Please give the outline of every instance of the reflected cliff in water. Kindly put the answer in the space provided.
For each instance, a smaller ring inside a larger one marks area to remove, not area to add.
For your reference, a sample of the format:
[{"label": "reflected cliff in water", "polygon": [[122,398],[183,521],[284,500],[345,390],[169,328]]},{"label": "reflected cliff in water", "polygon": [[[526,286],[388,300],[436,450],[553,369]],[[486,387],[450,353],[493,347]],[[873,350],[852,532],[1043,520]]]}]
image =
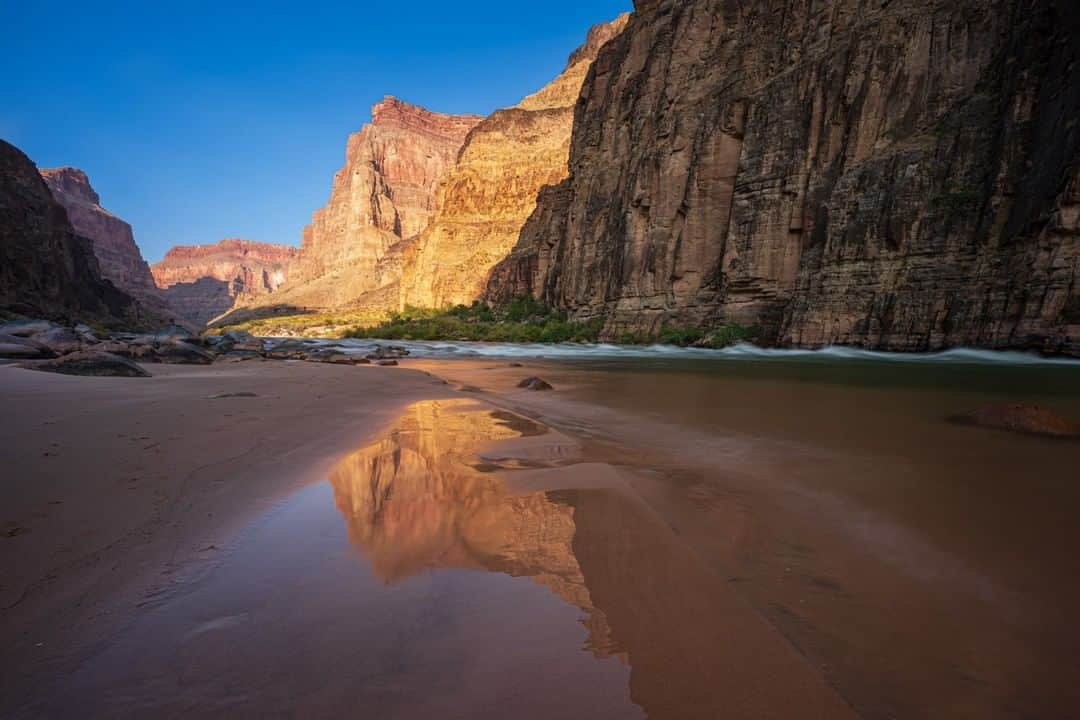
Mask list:
[{"label": "reflected cliff in water", "polygon": [[482,570],[531,579],[581,611],[589,636],[586,647],[598,657],[618,656],[631,666],[630,695],[653,718],[780,717],[849,717],[849,709],[787,642],[734,594],[728,582],[708,567],[631,494],[611,489],[587,489],[592,466],[566,466],[539,471],[555,476],[560,490],[518,494],[482,458],[493,445],[528,437],[534,446],[546,442],[542,426],[473,401],[436,401],[412,405],[389,432],[345,458],[330,475],[337,507],[346,520],[350,539],[388,585],[434,569]]},{"label": "reflected cliff in water", "polygon": [[346,520],[350,539],[370,562],[376,575],[391,584],[433,568],[484,570],[533,579],[585,613],[583,623],[591,630],[591,649],[602,655],[613,650],[603,614],[594,607],[573,550],[575,509],[569,499],[553,493],[513,494],[480,453],[494,442],[545,435],[546,428],[521,417],[471,401],[429,401],[411,405],[391,430],[371,444],[347,456],[329,475],[338,508]]}]

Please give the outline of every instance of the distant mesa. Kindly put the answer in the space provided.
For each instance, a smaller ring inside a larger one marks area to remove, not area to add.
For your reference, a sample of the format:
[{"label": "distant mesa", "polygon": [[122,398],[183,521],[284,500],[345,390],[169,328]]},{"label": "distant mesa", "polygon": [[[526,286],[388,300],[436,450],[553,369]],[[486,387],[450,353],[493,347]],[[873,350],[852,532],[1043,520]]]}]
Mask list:
[{"label": "distant mesa", "polygon": [[273,293],[286,282],[297,251],[294,247],[239,239],[226,239],[214,244],[186,246],[177,246],[168,251],[164,259],[151,267],[152,277],[158,291],[172,309],[187,322],[202,326],[229,310],[238,302]]}]

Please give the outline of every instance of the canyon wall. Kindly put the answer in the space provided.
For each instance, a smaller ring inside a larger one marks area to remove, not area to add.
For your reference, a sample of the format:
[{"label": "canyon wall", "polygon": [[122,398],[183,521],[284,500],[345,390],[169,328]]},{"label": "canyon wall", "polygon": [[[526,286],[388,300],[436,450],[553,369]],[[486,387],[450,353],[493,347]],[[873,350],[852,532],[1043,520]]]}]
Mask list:
[{"label": "canyon wall", "polygon": [[170,249],[162,261],[153,265],[151,271],[158,291],[170,307],[182,318],[198,325],[203,325],[231,309],[236,303],[252,301],[275,291],[286,282],[297,251],[293,247],[238,239],[227,239],[211,245],[179,246]]},{"label": "canyon wall", "polygon": [[628,331],[654,333],[665,325],[716,325],[732,322],[758,327],[763,342],[814,347],[835,343],[891,350],[933,350],[962,344],[1080,354],[1080,77],[1080,7],[1062,0],[832,0],[765,0],[753,4],[727,0],[639,0],[628,28],[602,49],[586,80],[576,109],[568,179],[544,190],[514,249],[492,274],[486,296],[496,303],[527,291],[579,318],[604,317],[608,337]]},{"label": "canyon wall", "polygon": [[435,215],[416,241],[404,247],[401,287],[401,305],[433,307],[472,302],[483,295],[489,271],[513,249],[523,225],[535,208],[539,190],[566,177],[574,110],[585,77],[601,47],[620,32],[629,19],[626,14],[613,22],[592,27],[584,45],[572,54],[563,72],[551,83],[514,107],[497,111],[470,131],[456,163],[439,186]]},{"label": "canyon wall", "polygon": [[334,309],[363,305],[385,308],[396,306],[400,273],[400,257],[396,245],[418,234],[428,223],[435,208],[435,188],[447,169],[453,164],[468,132],[483,119],[479,116],[437,114],[389,96],[372,108],[372,121],[349,138],[344,166],[335,176],[328,205],[315,212],[311,225],[305,228],[301,248],[289,282],[273,297],[253,304],[270,304],[307,309]]},{"label": "canyon wall", "polygon": [[137,297],[154,294],[156,289],[150,270],[135,242],[131,226],[102,207],[98,193],[93,189],[85,172],[73,166],[40,170],[54,197],[66,210],[70,221],[76,233],[91,240],[103,277],[111,281],[120,289]]},{"label": "canyon wall", "polygon": [[0,309],[29,316],[68,321],[94,321],[131,327],[154,320],[136,300],[104,278],[90,239],[78,235],[73,228],[67,211],[55,198],[33,162],[16,147],[0,140]]}]

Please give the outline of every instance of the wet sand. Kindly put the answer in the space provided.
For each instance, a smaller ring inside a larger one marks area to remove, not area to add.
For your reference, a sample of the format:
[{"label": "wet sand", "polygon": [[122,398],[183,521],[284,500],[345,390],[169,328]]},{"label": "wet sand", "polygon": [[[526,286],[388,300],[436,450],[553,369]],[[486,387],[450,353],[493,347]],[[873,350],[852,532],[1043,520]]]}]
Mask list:
[{"label": "wet sand", "polygon": [[[25,422],[5,424],[3,456],[26,474],[0,484],[8,525],[26,529],[0,541],[6,603],[0,619],[1,715],[17,717],[338,717],[556,717],[747,718],[1068,717],[1080,707],[1070,612],[1080,598],[1080,579],[1070,553],[1080,539],[1072,521],[1080,447],[1072,443],[950,425],[944,418],[1014,392],[1077,416],[1080,390],[1073,368],[981,378],[982,370],[893,371],[856,365],[823,368],[526,361],[524,368],[492,360],[407,362],[449,381],[406,370],[265,363],[236,369],[167,369],[151,381],[61,378],[0,368],[0,389]],[[553,394],[517,390],[516,381],[537,373],[556,384]],[[211,394],[254,391],[259,398],[206,400]]]},{"label": "wet sand", "polygon": [[[238,528],[292,490],[324,477],[335,458],[389,423],[411,401],[447,394],[442,382],[417,372],[295,363],[269,362],[226,366],[152,366],[154,377],[146,379],[69,377],[0,366],[0,396],[4,405],[0,429],[0,694],[0,716],[50,690],[56,679],[70,673],[149,605],[167,598],[212,567]],[[257,397],[210,397],[230,393],[255,393]]]}]

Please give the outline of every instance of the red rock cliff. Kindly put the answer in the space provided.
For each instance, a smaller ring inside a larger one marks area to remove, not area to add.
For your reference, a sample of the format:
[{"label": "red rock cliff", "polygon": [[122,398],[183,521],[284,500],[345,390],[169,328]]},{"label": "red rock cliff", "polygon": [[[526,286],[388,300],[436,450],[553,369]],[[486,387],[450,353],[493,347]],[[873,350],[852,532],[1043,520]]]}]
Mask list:
[{"label": "red rock cliff", "polygon": [[371,295],[387,289],[387,303],[396,304],[400,262],[390,249],[400,241],[417,235],[428,223],[435,208],[435,188],[447,169],[452,165],[469,131],[482,120],[481,116],[437,114],[389,96],[372,108],[372,121],[349,138],[344,166],[335,176],[328,205],[315,212],[311,225],[305,229],[301,248],[291,280],[274,298],[263,301],[306,308],[335,308],[372,301]]},{"label": "red rock cliff", "polygon": [[535,208],[539,190],[566,177],[575,106],[584,80],[601,47],[624,29],[629,17],[625,15],[612,22],[593,26],[583,45],[572,53],[563,72],[545,87],[512,108],[499,110],[471,131],[454,166],[440,185],[436,212],[426,230],[405,248],[401,287],[401,305],[432,307],[471,302],[482,296],[490,270],[511,251],[526,220]]},{"label": "red rock cliff", "polygon": [[225,239],[214,245],[178,246],[171,249],[162,261],[152,266],[153,279],[170,306],[185,319],[198,324],[204,324],[233,307],[238,300],[248,300],[274,292],[286,282],[297,251],[293,247],[238,239]]},{"label": "red rock cliff", "polygon": [[120,289],[141,299],[155,295],[155,286],[149,268],[135,242],[131,226],[102,207],[98,193],[93,189],[85,172],[73,166],[40,170],[54,197],[66,210],[75,232],[91,241],[104,278],[110,280]]}]

